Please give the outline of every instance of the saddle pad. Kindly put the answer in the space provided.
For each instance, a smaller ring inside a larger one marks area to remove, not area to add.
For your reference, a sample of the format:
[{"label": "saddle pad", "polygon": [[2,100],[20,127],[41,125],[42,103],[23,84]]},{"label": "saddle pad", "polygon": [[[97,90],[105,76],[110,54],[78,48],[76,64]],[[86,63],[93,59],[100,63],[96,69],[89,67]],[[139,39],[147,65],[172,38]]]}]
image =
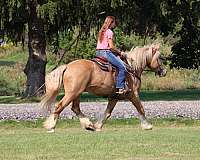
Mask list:
[{"label": "saddle pad", "polygon": [[95,64],[98,64],[101,70],[102,68],[103,71],[107,71],[108,73],[112,68],[112,72],[116,71],[116,68],[114,66],[113,67],[111,63],[109,63],[107,59],[103,57],[96,56],[96,57],[91,60],[97,63]]}]

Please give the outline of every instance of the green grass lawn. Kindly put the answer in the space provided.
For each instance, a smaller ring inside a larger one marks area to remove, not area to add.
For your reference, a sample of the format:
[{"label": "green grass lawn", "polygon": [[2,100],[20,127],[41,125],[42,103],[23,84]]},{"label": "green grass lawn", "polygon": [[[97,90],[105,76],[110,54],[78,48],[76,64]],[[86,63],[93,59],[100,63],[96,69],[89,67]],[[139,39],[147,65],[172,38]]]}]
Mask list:
[{"label": "green grass lawn", "polygon": [[60,120],[55,134],[48,134],[41,126],[41,121],[31,122],[25,122],[3,121],[0,122],[0,159],[5,160],[82,160],[109,160],[107,159],[116,160],[164,160],[197,160],[200,156],[200,138],[199,134],[200,130],[200,121],[185,119],[173,119],[151,120],[154,125],[154,129],[150,131],[144,131],[140,129],[137,120],[125,119],[127,120],[109,120],[102,132],[96,132],[86,131],[80,128],[77,120]]}]

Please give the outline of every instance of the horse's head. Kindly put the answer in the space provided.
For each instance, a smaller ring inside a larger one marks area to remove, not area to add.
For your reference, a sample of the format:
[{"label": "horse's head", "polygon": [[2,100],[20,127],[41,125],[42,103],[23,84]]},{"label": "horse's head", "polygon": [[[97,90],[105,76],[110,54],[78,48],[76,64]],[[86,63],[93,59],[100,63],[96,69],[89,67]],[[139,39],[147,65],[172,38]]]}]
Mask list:
[{"label": "horse's head", "polygon": [[146,66],[156,73],[157,74],[162,77],[166,75],[167,71],[164,67],[162,62],[163,60],[163,58],[160,53],[159,50],[160,45],[158,44],[153,44],[149,46],[139,47],[137,47],[133,49],[129,52],[125,53],[125,55],[127,59],[129,65],[137,72],[137,71],[141,73],[145,68]]},{"label": "horse's head", "polygon": [[148,57],[151,57],[147,59],[147,66],[158,75],[161,77],[164,77],[166,75],[167,71],[164,67],[162,62],[163,62],[164,57],[160,54],[159,50],[160,44],[152,44],[149,48],[147,52],[149,52],[148,54],[152,55]]}]

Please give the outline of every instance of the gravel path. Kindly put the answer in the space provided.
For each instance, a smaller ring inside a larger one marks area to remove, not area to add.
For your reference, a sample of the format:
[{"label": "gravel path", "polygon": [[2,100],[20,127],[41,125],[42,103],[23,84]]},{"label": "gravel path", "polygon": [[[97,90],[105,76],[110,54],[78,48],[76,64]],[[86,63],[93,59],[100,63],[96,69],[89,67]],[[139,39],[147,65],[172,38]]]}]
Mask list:
[{"label": "gravel path", "polygon": [[[156,101],[152,102],[141,102],[143,103],[147,118],[157,118],[178,117],[185,117],[195,119],[200,119],[200,101]],[[41,110],[38,103],[34,103],[30,104],[0,104],[0,120],[10,119],[15,120],[35,120],[39,118],[43,118],[47,116],[47,115],[48,114]],[[137,112],[130,102],[118,102],[118,103],[113,111],[111,118],[128,118],[137,117]],[[84,102],[82,103],[81,104],[81,108],[84,114],[91,118],[96,117],[98,117],[100,113],[103,113],[106,107],[107,102]],[[61,113],[61,118],[67,118],[71,119],[76,116],[75,115],[70,109],[70,107],[68,107]]]}]

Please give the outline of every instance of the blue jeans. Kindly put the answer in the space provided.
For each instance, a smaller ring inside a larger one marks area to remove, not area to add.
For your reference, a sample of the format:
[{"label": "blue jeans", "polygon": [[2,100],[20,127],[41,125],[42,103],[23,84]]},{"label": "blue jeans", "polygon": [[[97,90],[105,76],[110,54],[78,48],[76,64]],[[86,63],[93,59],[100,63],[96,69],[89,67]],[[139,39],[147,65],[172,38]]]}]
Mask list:
[{"label": "blue jeans", "polygon": [[126,72],[126,68],[123,61],[118,57],[113,54],[110,50],[97,50],[96,52],[96,56],[100,56],[106,58],[111,64],[117,68],[118,68],[119,72],[116,80],[117,81],[116,84],[116,88],[125,88],[125,80]]}]

